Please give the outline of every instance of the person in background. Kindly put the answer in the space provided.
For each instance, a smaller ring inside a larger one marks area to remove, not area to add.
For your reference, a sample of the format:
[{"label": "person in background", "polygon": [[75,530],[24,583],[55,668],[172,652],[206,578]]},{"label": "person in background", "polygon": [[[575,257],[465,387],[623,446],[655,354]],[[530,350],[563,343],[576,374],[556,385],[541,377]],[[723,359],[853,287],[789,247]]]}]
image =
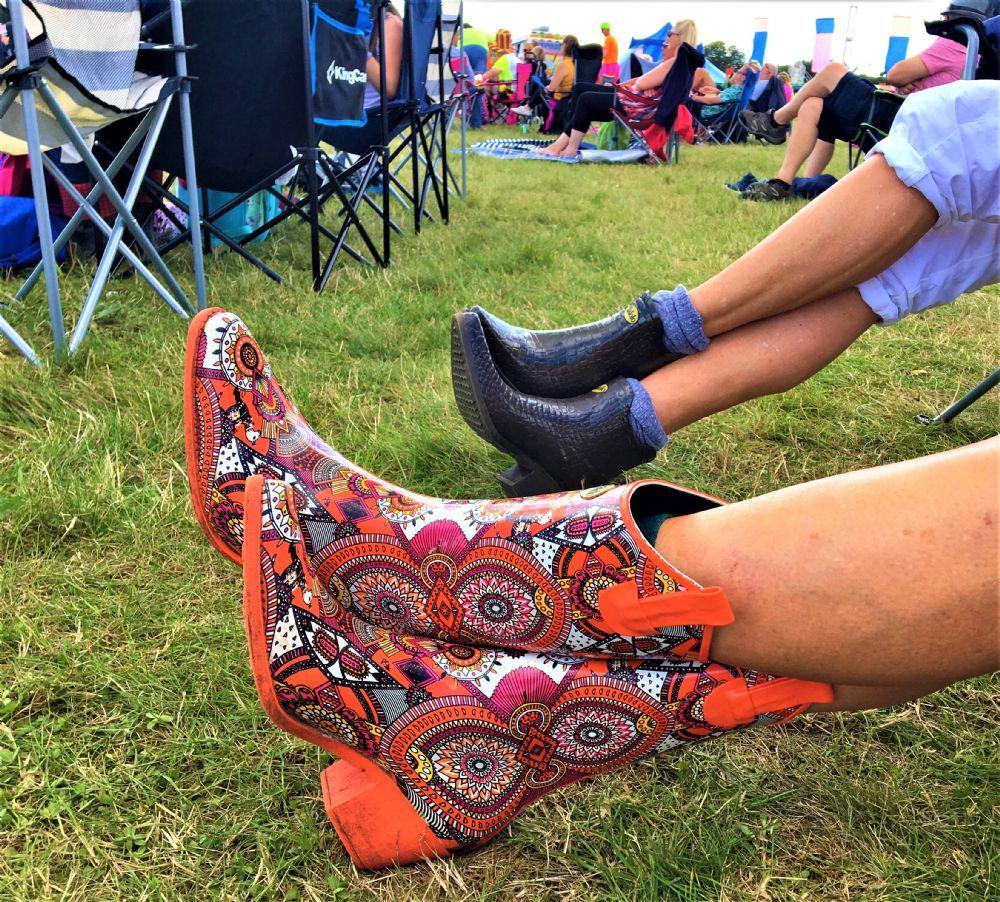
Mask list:
[{"label": "person in background", "polygon": [[[483,91],[481,87],[484,75],[488,68],[488,51],[486,46],[478,42],[466,41],[464,45],[464,52],[472,72],[473,81],[469,89],[475,92],[470,100],[471,113],[468,126],[473,129],[479,129],[483,127],[484,105]],[[472,25],[465,23],[463,27],[464,31],[467,36],[475,32]]]},{"label": "person in background", "polygon": [[[657,98],[662,95],[664,82],[673,65],[682,44],[687,44],[693,49],[697,43],[697,27],[692,19],[682,19],[674,26],[663,46],[663,62],[637,78],[621,83],[616,87],[596,85],[578,85],[573,91],[570,104],[570,115],[564,119],[563,134],[551,144],[541,149],[539,153],[558,156],[574,156],[578,153],[584,135],[593,121],[612,121],[611,109],[625,109],[622,92]],[[704,69],[697,69],[695,75],[694,85],[703,84],[703,78],[712,81]]]},{"label": "person in background", "polygon": [[729,86],[720,92],[714,89],[714,85],[710,88],[703,87],[699,89],[693,87],[690,99],[694,102],[701,104],[702,108],[698,111],[697,118],[703,122],[709,122],[731,107],[733,103],[738,103],[742,97],[746,75],[745,69],[742,68],[731,73]]},{"label": "person in background", "polygon": [[782,83],[786,102],[790,101],[794,93],[790,75],[787,71],[782,71],[778,73],[778,77],[781,82]]},{"label": "person in background", "polygon": [[620,76],[619,49],[617,40],[611,33],[610,23],[604,21],[601,25],[601,31],[604,36],[602,67],[599,74],[599,80],[603,80],[605,76],[610,76],[614,82],[618,81]]},{"label": "person in background", "polygon": [[[782,200],[792,196],[791,184],[802,165],[806,163],[806,178],[818,176],[825,170],[833,156],[835,141],[852,141],[869,112],[876,89],[873,83],[851,72],[842,63],[830,62],[784,106],[772,112],[745,111],[739,115],[749,132],[773,144],[783,144],[791,121],[797,122],[777,177],[757,182],[742,194],[747,199],[765,201]],[[963,74],[965,47],[940,37],[926,51],[894,65],[887,76],[890,85],[903,94],[909,94],[960,80]],[[988,16],[1000,10],[1000,0],[968,0],[964,3],[952,3],[942,15],[945,20],[960,15]]]},{"label": "person in background", "polygon": [[[403,18],[394,5],[387,4],[384,29],[385,45],[384,57],[386,72],[386,93],[389,100],[394,99],[398,93],[401,75],[403,40]],[[373,27],[369,42],[369,50],[366,65],[367,83],[365,87],[364,109],[373,109],[381,104],[380,93],[380,60],[384,56],[378,45],[378,29]]]}]

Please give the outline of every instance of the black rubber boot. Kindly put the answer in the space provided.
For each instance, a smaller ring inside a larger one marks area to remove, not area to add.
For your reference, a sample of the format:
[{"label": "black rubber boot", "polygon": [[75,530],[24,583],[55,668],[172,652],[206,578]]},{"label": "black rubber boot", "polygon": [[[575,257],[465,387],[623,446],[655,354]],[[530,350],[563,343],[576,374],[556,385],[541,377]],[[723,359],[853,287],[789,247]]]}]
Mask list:
[{"label": "black rubber boot", "polygon": [[628,420],[633,397],[632,386],[620,377],[571,399],[551,399],[523,393],[509,383],[495,364],[479,315],[467,309],[453,318],[453,388],[462,417],[481,438],[515,458],[516,464],[498,477],[502,488],[507,497],[519,497],[605,485],[630,468],[652,460],[657,453],[636,438]]},{"label": "black rubber boot", "polygon": [[[653,301],[647,293],[621,311],[603,320],[568,329],[531,331],[510,325],[480,307],[472,307],[462,313],[473,313],[480,321],[493,358],[499,370],[511,385],[525,393],[547,398],[572,398],[590,391],[595,385],[607,383],[619,377],[643,378],[679,356],[667,353],[664,347],[662,327]],[[461,333],[453,331],[453,339]]]}]

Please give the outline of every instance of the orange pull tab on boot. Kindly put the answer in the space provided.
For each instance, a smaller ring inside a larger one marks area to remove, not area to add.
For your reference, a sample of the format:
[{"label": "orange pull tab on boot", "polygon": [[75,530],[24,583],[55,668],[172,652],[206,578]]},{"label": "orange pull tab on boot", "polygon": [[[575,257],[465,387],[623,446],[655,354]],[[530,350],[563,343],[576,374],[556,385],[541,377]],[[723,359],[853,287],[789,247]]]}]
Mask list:
[{"label": "orange pull tab on boot", "polygon": [[699,588],[640,598],[637,585],[633,580],[604,589],[599,593],[598,601],[601,618],[609,631],[625,636],[656,635],[659,628],[674,626],[696,625],[709,627],[730,625],[735,619],[723,589],[716,587]]},{"label": "orange pull tab on boot", "polygon": [[724,729],[731,729],[752,723],[759,715],[791,708],[797,708],[815,703],[827,703],[833,700],[833,689],[829,684],[786,678],[777,678],[749,688],[741,679],[730,680],[715,689],[704,699],[702,712],[705,721],[712,726]]}]

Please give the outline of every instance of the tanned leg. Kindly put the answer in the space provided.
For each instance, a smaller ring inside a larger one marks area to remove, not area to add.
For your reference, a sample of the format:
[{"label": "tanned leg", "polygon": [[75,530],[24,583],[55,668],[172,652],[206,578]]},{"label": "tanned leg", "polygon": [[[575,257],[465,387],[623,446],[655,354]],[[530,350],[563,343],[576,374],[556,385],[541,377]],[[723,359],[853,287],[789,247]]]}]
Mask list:
[{"label": "tanned leg", "polygon": [[[715,336],[749,322],[791,310],[866,281],[895,262],[932,227],[938,216],[933,206],[917,189],[904,186],[881,155],[875,155],[807,206],[725,270],[690,292],[691,300],[701,316],[706,335]],[[859,236],[879,236],[877,240],[859,240]]]},{"label": "tanned leg", "polygon": [[657,549],[678,568],[703,584],[725,588],[735,616],[735,623],[715,630],[711,657],[736,666],[757,667],[768,672],[850,686],[937,686],[1000,669],[998,574],[1000,474],[1000,438],[941,454],[807,483],[736,504],[665,521],[657,540]]},{"label": "tanned leg", "polygon": [[814,148],[806,164],[805,177],[812,178],[820,175],[824,172],[831,161],[835,150],[835,143],[822,140],[817,140]]},{"label": "tanned leg", "polygon": [[815,374],[838,356],[877,320],[876,316],[861,298],[856,289],[848,289],[795,310],[742,326],[715,338],[705,351],[682,358],[650,375],[642,383],[652,399],[656,413],[665,431],[669,434],[703,418],[754,398],[786,391]]},{"label": "tanned leg", "polygon": [[776,176],[790,185],[793,181],[802,165],[810,156],[817,143],[819,118],[822,112],[823,101],[817,96],[809,99],[802,105],[788,144],[781,168]]}]

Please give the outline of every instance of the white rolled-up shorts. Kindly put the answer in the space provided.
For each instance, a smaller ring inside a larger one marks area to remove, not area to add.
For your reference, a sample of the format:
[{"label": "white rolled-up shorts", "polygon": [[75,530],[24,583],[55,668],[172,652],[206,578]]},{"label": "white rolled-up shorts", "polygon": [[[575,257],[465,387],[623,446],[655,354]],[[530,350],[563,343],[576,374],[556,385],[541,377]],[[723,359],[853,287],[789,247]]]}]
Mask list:
[{"label": "white rolled-up shorts", "polygon": [[903,184],[917,188],[939,212],[935,226],[895,263],[875,277],[858,286],[861,296],[886,325],[911,314],[951,302],[962,294],[1000,281],[1000,81],[960,81],[912,94],[901,107],[887,137],[877,144],[868,155],[881,154]]}]

